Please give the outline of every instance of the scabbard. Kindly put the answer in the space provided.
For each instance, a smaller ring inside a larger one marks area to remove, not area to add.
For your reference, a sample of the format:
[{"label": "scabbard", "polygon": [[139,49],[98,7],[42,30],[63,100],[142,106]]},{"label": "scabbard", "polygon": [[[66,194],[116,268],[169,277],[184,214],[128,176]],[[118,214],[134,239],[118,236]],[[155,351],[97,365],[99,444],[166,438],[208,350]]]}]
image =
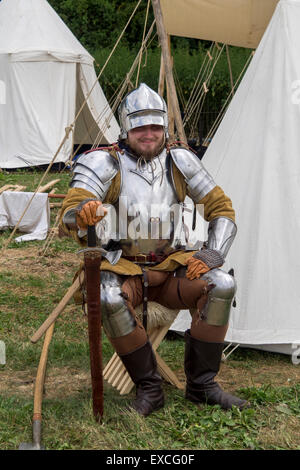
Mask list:
[{"label": "scabbard", "polygon": [[100,289],[100,275],[101,253],[91,250],[84,254],[85,273],[87,300],[88,324],[88,329],[90,356],[90,363],[92,390],[93,412],[97,421],[100,421],[103,415],[103,381],[102,358],[101,318]]}]

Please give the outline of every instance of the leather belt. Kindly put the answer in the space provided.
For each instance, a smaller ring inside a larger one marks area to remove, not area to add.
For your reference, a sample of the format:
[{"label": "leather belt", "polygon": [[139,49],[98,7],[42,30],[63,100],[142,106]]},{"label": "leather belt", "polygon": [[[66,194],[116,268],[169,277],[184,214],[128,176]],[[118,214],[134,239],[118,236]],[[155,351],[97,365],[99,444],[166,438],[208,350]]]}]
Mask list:
[{"label": "leather belt", "polygon": [[156,255],[155,253],[151,253],[147,255],[145,255],[141,254],[132,256],[123,255],[122,257],[127,260],[134,262],[143,264],[148,263],[160,263],[166,259],[169,255]]}]

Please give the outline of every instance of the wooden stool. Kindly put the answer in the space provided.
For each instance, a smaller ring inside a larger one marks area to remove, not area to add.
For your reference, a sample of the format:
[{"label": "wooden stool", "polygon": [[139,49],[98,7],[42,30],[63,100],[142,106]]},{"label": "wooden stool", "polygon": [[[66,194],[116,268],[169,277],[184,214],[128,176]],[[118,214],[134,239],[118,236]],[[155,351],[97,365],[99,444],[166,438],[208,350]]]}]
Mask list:
[{"label": "wooden stool", "polygon": [[[184,384],[180,382],[175,374],[160,356],[156,350],[167,333],[170,327],[177,315],[179,311],[167,309],[163,307],[155,302],[148,302],[148,336],[155,354],[158,366],[158,371],[164,379],[179,389],[184,390]],[[134,384],[121,360],[118,355],[114,353],[103,371],[103,376],[105,380],[119,391],[121,395],[128,394],[134,386]],[[137,315],[141,317],[141,305],[136,310]]]},{"label": "wooden stool", "polygon": [[[159,372],[164,379],[179,389],[184,389],[184,384],[180,382],[175,374],[158,354],[156,350],[167,333],[169,329],[179,312],[179,310],[174,310],[168,309],[155,302],[148,302],[148,336],[153,348],[156,358]],[[103,377],[107,382],[120,391],[120,394],[126,394],[130,392],[134,386],[134,384],[118,355],[114,353],[103,371]],[[84,279],[84,272],[81,272],[75,280],[59,303],[53,311],[31,338],[31,342],[36,343],[49,327],[53,324],[69,302],[80,289]],[[140,306],[135,309],[138,316],[142,319],[142,308]]]}]

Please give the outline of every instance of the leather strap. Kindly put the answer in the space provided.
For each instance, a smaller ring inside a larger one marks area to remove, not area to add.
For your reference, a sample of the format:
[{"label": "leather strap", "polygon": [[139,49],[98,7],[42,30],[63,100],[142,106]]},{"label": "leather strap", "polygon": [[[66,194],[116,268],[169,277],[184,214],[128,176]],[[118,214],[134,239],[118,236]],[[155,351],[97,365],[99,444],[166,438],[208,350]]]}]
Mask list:
[{"label": "leather strap", "polygon": [[146,332],[147,330],[147,325],[148,305],[148,285],[149,287],[148,276],[147,272],[144,268],[142,269],[143,275],[143,326],[145,330]]},{"label": "leather strap", "polygon": [[155,253],[151,253],[147,255],[145,255],[141,254],[132,256],[126,255],[122,256],[123,258],[133,262],[144,264],[149,263],[160,263],[165,260],[168,256],[168,255],[161,254],[163,255],[156,255]]}]

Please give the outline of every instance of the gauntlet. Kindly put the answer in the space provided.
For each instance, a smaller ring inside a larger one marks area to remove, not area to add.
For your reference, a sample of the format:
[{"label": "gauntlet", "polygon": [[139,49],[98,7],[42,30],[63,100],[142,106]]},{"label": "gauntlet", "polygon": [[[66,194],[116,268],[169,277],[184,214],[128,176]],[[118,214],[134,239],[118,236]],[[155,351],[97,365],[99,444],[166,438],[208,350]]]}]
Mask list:
[{"label": "gauntlet", "polygon": [[103,218],[107,213],[107,209],[103,207],[102,202],[94,199],[87,199],[89,200],[82,201],[82,203],[77,206],[76,211],[76,222],[78,227],[83,230],[86,230],[89,225],[94,225],[103,219]]},{"label": "gauntlet", "polygon": [[204,248],[200,251],[199,251],[189,258],[188,257],[187,264],[188,268],[186,273],[186,277],[191,280],[200,278],[199,277],[203,274],[214,268],[217,268],[223,265],[224,261],[223,257],[219,251],[207,248]]}]

